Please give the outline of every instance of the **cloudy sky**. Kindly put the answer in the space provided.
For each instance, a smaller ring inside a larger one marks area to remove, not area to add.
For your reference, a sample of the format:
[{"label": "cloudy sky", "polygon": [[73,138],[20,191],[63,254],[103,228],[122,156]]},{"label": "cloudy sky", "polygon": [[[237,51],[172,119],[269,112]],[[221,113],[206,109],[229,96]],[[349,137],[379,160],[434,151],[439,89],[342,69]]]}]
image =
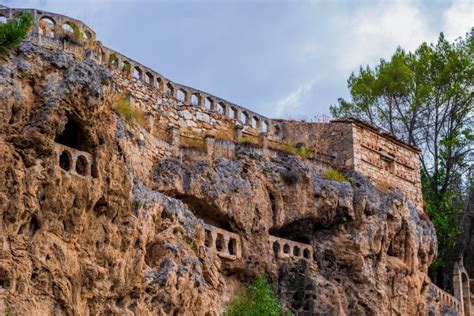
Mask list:
[{"label": "cloudy sky", "polygon": [[380,58],[389,58],[398,45],[410,51],[423,42],[434,42],[442,31],[450,41],[464,35],[474,24],[474,0],[379,1],[357,0],[296,1],[270,0],[165,0],[0,0],[2,4],[12,7],[36,8],[63,14],[82,20],[96,31],[98,39],[108,46],[154,69],[174,81],[203,90],[271,117],[302,119],[310,119],[317,115],[328,114],[329,106],[336,103],[338,97],[348,97],[346,81],[350,74],[362,65],[376,65]]}]

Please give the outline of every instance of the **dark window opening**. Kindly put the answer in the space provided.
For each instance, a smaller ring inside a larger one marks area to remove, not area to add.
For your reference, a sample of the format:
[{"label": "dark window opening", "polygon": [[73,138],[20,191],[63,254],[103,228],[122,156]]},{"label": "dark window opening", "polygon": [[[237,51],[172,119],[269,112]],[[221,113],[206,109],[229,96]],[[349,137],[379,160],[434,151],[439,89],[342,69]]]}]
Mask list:
[{"label": "dark window opening", "polygon": [[218,233],[217,236],[216,243],[216,247],[217,251],[221,252],[223,249],[224,244],[224,240],[223,235]]},{"label": "dark window opening", "polygon": [[280,250],[280,245],[276,240],[273,244],[273,251],[276,257],[279,254]]},{"label": "dark window opening", "polygon": [[211,231],[206,229],[205,232],[205,246],[207,247],[211,247],[213,243],[213,240]]},{"label": "dark window opening", "polygon": [[62,169],[68,171],[71,169],[71,156],[68,151],[63,151],[60,156],[59,159],[59,164]]},{"label": "dark window opening", "polygon": [[300,256],[300,250],[296,245],[293,249],[293,255],[296,256]]},{"label": "dark window opening", "polygon": [[286,254],[289,254],[290,252],[290,246],[287,244],[285,244],[283,248],[283,252]]},{"label": "dark window opening", "polygon": [[5,289],[10,287],[10,279],[8,273],[5,269],[1,268],[0,269],[0,288],[4,288]]},{"label": "dark window opening", "polygon": [[56,136],[55,142],[63,145],[83,151],[90,152],[91,150],[91,144],[89,140],[86,136],[82,127],[78,123],[71,119],[69,119],[64,128],[63,132]]},{"label": "dark window opening", "polygon": [[308,249],[304,249],[303,253],[303,257],[307,259],[311,258],[310,257],[310,251]]},{"label": "dark window opening", "polygon": [[236,255],[236,240],[234,238],[230,238],[228,245],[228,249],[230,254],[232,255]]},{"label": "dark window opening", "polygon": [[81,175],[85,176],[87,173],[87,168],[88,164],[87,160],[84,156],[80,155],[77,159],[76,164],[76,172]]}]

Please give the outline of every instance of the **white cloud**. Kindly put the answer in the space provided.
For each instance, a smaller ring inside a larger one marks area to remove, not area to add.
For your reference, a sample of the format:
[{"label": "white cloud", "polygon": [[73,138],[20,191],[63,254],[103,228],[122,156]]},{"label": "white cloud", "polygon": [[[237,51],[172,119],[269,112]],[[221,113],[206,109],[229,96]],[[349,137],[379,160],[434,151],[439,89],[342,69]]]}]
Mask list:
[{"label": "white cloud", "polygon": [[281,117],[283,113],[290,114],[292,113],[302,105],[303,98],[311,91],[314,85],[314,80],[310,80],[303,83],[293,90],[288,94],[275,102],[276,106],[276,110],[275,113],[277,117]]},{"label": "white cloud", "polygon": [[469,31],[472,26],[473,28],[474,14],[474,2],[470,1],[460,0],[462,1],[454,1],[447,11],[445,11],[443,15],[444,25],[444,33],[447,39],[451,41],[458,37],[464,37],[465,33]]},{"label": "white cloud", "polygon": [[430,41],[436,38],[437,34],[428,28],[428,22],[425,15],[421,12],[420,8],[414,1],[406,0],[404,1],[400,0],[398,1],[382,2],[374,6],[366,6],[358,10],[351,15],[348,25],[349,27],[345,36],[345,49],[341,49],[338,57],[336,61],[340,70],[347,71],[355,70],[360,65],[377,63],[380,58],[388,58],[395,50],[398,45],[407,50],[413,50],[425,41]]}]

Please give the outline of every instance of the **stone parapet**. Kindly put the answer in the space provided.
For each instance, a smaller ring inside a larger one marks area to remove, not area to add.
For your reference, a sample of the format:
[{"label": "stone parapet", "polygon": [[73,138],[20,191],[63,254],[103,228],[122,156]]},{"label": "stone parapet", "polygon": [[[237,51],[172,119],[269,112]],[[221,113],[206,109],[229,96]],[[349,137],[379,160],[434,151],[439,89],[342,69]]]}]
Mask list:
[{"label": "stone parapet", "polygon": [[431,282],[430,287],[433,291],[435,294],[436,299],[442,303],[443,304],[455,310],[461,315],[464,315],[463,310],[461,302],[456,298],[452,295],[446,292]]},{"label": "stone parapet", "polygon": [[92,172],[93,156],[89,153],[72,148],[61,144],[55,143],[54,148],[55,155],[57,162],[61,169],[74,175],[84,177],[92,177]]},{"label": "stone parapet", "polygon": [[204,244],[209,251],[216,254],[220,257],[227,259],[234,260],[242,257],[242,252],[240,236],[238,234],[227,231],[213,226],[208,224],[204,224],[204,229],[205,237]]},{"label": "stone parapet", "polygon": [[287,258],[300,259],[313,260],[313,250],[311,245],[293,241],[281,238],[275,236],[269,235],[269,245],[274,255],[278,258]]}]

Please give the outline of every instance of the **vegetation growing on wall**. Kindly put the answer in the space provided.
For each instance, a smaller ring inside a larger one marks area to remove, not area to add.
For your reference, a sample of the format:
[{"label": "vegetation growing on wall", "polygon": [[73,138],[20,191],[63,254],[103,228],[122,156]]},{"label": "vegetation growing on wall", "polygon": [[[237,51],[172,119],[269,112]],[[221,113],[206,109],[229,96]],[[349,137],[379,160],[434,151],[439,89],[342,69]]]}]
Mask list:
[{"label": "vegetation growing on wall", "polygon": [[288,152],[301,158],[309,158],[311,154],[311,150],[308,148],[303,144],[295,144],[291,142],[290,142],[286,144],[285,148]]},{"label": "vegetation growing on wall", "polygon": [[142,126],[146,124],[146,119],[144,113],[141,109],[133,108],[130,103],[126,98],[122,98],[117,101],[117,102],[114,109],[116,113],[117,113],[129,124],[136,123]]},{"label": "vegetation growing on wall", "polygon": [[[353,116],[389,131],[393,135],[421,149],[421,174],[423,196],[426,202],[426,209],[435,226],[438,240],[438,257],[432,268],[439,270],[447,259],[447,253],[452,249],[460,230],[460,214],[462,210],[462,203],[469,180],[467,175],[472,162],[474,134],[474,112],[472,88],[474,84],[474,28],[464,38],[460,38],[450,44],[441,33],[436,44],[422,44],[413,52],[407,52],[399,47],[389,61],[383,60],[373,69],[369,67],[361,68],[358,74],[352,74],[347,83],[353,100],[347,101],[339,98],[339,104],[331,107],[332,114],[337,117]],[[437,278],[441,273],[432,271],[431,276],[441,287],[443,277]]]},{"label": "vegetation growing on wall", "polygon": [[261,274],[256,277],[249,288],[242,289],[240,294],[236,295],[224,313],[225,316],[259,316],[261,315],[274,316],[293,315],[285,309],[279,302],[271,286],[268,282],[265,274]]},{"label": "vegetation growing on wall", "polygon": [[33,23],[33,18],[31,14],[24,11],[19,17],[11,20],[6,23],[0,25],[0,57],[4,57],[11,51],[20,45],[23,39],[25,39]]}]

